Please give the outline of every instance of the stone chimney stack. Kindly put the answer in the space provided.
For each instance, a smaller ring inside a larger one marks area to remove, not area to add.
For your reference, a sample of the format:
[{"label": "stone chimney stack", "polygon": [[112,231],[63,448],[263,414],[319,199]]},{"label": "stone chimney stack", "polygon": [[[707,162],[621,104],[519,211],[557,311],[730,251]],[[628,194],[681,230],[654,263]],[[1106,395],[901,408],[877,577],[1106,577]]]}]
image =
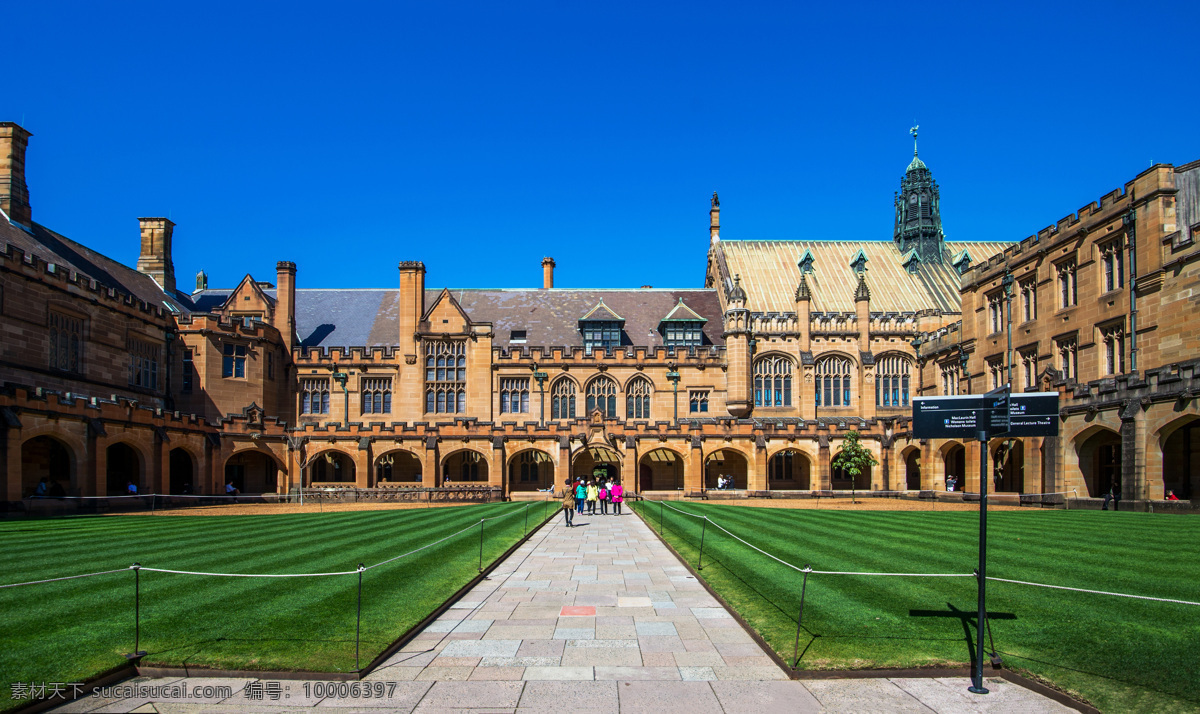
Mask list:
[{"label": "stone chimney stack", "polygon": [[543,289],[552,289],[554,286],[554,269],[556,264],[553,258],[549,257],[545,257],[542,261],[543,273]]},{"label": "stone chimney stack", "polygon": [[153,218],[139,218],[141,237],[141,249],[137,267],[138,271],[150,276],[168,294],[175,292],[176,286],[172,257],[171,243],[175,224],[167,218],[155,217]]},{"label": "stone chimney stack", "polygon": [[400,350],[408,364],[415,365],[419,356],[418,345],[419,341],[416,337],[425,309],[424,293],[425,289],[425,265],[419,261],[401,261],[399,265],[400,288],[398,297],[399,303],[399,342]]},{"label": "stone chimney stack", "polygon": [[0,122],[0,207],[12,222],[28,227],[32,225],[30,200],[25,178],[25,154],[30,132],[12,122]]},{"label": "stone chimney stack", "polygon": [[276,303],[273,324],[281,334],[285,348],[290,352],[295,343],[295,294],[296,264],[290,261],[278,261],[277,266],[277,282]]}]

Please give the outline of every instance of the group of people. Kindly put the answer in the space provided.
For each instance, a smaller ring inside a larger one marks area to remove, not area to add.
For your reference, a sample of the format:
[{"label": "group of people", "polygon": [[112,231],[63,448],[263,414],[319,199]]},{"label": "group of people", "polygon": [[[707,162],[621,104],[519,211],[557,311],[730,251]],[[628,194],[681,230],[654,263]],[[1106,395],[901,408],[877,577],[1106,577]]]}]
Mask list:
[{"label": "group of people", "polygon": [[598,507],[600,515],[608,515],[611,503],[613,515],[622,515],[622,505],[624,501],[624,489],[618,479],[604,478],[586,480],[578,478],[573,480],[568,478],[564,483],[562,504],[567,527],[572,527],[574,514],[584,515],[586,509],[587,515],[596,515]]},{"label": "group of people", "polygon": [[718,475],[716,488],[719,490],[731,490],[736,488],[735,484],[734,477],[730,475],[722,475]]}]

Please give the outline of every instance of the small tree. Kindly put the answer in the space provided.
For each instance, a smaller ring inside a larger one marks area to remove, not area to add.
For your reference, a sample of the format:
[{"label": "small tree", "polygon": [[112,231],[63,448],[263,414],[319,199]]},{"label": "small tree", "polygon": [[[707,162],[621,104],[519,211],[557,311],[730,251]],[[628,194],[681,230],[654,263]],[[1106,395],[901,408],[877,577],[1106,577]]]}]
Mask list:
[{"label": "small tree", "polygon": [[841,451],[831,465],[851,475],[852,489],[852,503],[856,503],[856,485],[855,480],[857,476],[878,463],[872,453],[861,444],[859,433],[855,430],[850,430],[846,435]]}]

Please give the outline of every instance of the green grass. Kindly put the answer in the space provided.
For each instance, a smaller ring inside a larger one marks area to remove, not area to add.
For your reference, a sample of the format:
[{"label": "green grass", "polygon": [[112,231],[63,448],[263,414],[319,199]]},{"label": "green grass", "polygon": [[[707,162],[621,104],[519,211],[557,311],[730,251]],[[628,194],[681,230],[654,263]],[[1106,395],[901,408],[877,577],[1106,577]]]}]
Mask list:
[{"label": "green grass", "polygon": [[[484,564],[489,564],[523,535],[525,503],[412,510],[210,517],[89,517],[0,523],[4,546],[0,561],[0,583],[12,583],[127,567],[136,561],[147,567],[235,573],[302,573],[355,570],[360,562],[368,566],[435,541],[488,517],[505,516],[484,524]],[[141,648],[148,652],[143,664],[272,670],[347,671],[355,669],[356,576],[275,579],[202,577],[141,572]],[[77,682],[122,664],[134,647],[134,574],[124,573],[0,590],[0,709],[13,706],[8,682]],[[477,528],[416,554],[363,574],[362,667],[477,574],[479,541]],[[528,510],[530,527],[554,511],[555,504],[533,503]]]},{"label": "green grass", "polygon": [[[1087,700],[1105,711],[1200,711],[1200,607],[1112,597],[988,581],[988,610],[995,647],[1007,667],[1027,671]],[[1200,602],[1200,519],[1184,516],[1081,511],[989,512],[989,576],[1044,583]],[[965,664],[973,661],[977,589],[975,578],[913,578],[810,575],[799,646],[801,669],[881,668]],[[895,512],[788,510],[702,504],[672,504],[689,512],[705,515],[751,543],[795,565],[830,571],[972,573],[978,558],[978,514],[970,512]],[[705,533],[703,578],[745,618],[783,658],[792,663],[802,575],[735,541],[710,525]],[[665,510],[666,538],[695,568],[699,551],[700,521]],[[657,530],[660,506],[641,502],[633,507]]]}]

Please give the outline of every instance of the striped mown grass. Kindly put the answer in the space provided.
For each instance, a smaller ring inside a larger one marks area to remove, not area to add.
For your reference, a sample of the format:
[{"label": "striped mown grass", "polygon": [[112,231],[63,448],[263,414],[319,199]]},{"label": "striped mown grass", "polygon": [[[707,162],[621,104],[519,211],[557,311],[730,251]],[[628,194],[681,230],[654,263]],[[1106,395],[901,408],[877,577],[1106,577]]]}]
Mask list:
[{"label": "striped mown grass", "polygon": [[[123,568],[137,562],[146,567],[230,573],[305,573],[355,570],[360,563],[370,566],[478,524],[481,518],[501,517],[485,522],[483,556],[485,567],[523,536],[525,505],[510,503],[431,509],[284,515],[149,518],[142,516],[95,517],[5,522],[0,584]],[[272,670],[347,671],[355,669],[357,575],[314,578],[217,578],[141,571],[141,645],[146,665]],[[77,682],[124,663],[134,646],[134,573],[124,573],[0,590],[0,673],[5,684],[0,707],[14,707],[8,682]],[[477,526],[467,532],[404,559],[365,572],[363,579],[361,665],[366,664],[477,574],[480,541]],[[558,504],[534,503],[528,505],[530,529]]]},{"label": "striped mown grass", "polygon": [[[988,611],[995,648],[1008,667],[1027,671],[1108,711],[1200,711],[1200,607],[1113,597],[988,581]],[[1200,602],[1200,519],[1184,516],[1083,511],[1007,512],[989,513],[989,576]],[[975,578],[922,578],[809,575],[799,650],[801,669],[892,668],[967,664],[973,660],[977,594]],[[935,573],[972,573],[978,562],[978,514],[967,512],[877,512],[790,510],[703,504],[668,504],[718,523],[752,544],[795,565],[830,571]],[[703,577],[791,664],[803,576],[725,535],[710,524],[705,528]],[[702,521],[667,510],[663,510],[666,539],[695,567],[699,553]],[[633,506],[655,529],[659,529],[660,504],[645,502]]]}]

